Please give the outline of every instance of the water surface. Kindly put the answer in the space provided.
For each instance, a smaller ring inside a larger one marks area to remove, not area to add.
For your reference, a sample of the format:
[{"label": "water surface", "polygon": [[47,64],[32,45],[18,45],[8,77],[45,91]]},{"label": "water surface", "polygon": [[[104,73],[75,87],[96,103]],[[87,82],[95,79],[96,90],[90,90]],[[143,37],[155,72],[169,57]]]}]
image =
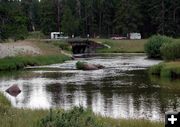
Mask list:
[{"label": "water surface", "polygon": [[[0,88],[11,102],[14,107],[21,108],[42,108],[47,109],[51,107],[56,107],[65,109],[69,109],[75,106],[80,106],[92,108],[93,111],[102,115],[109,116],[115,118],[143,118],[153,120],[163,120],[165,111],[173,111],[180,110],[180,90],[176,86],[180,85],[180,81],[161,81],[160,79],[148,76],[147,72],[147,68],[160,62],[156,60],[148,60],[144,55],[128,54],[115,56],[100,56],[69,61],[62,64],[56,64],[47,66],[37,67],[39,69],[30,69],[25,71],[5,74],[0,74]],[[107,68],[93,71],[86,71],[76,70],[75,63],[79,60],[90,63],[103,65]],[[17,97],[13,97],[6,93],[4,91],[13,84],[17,84],[22,91]]]}]

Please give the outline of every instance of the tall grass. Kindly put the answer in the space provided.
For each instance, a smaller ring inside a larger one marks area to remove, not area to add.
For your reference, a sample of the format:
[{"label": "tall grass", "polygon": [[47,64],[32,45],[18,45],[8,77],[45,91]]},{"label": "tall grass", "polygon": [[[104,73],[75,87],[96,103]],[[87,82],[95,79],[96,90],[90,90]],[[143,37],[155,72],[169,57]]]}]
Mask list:
[{"label": "tall grass", "polygon": [[147,120],[142,120],[132,119],[128,120],[116,119],[105,117],[95,115],[92,111],[88,109],[83,109],[82,107],[78,108],[76,107],[72,109],[72,110],[64,112],[50,112],[49,115],[48,115],[42,119],[40,123],[40,127],[50,127],[48,126],[57,127],[162,127],[164,126],[162,122],[151,122]]},{"label": "tall grass", "polygon": [[65,61],[70,59],[69,57],[61,54],[62,55],[57,55],[41,56],[23,56],[9,57],[1,59],[0,60],[0,71],[15,70],[23,69],[23,68],[27,66],[44,65],[57,63],[61,63]]},{"label": "tall grass", "polygon": [[[0,94],[0,107],[11,107],[11,104],[9,100],[7,100],[7,99],[1,92]],[[0,108],[0,110],[1,110],[1,109]]]},{"label": "tall grass", "polygon": [[66,111],[59,109],[54,109],[49,111],[47,110],[41,110],[21,109],[17,109],[10,106],[10,102],[7,100],[3,94],[0,94],[0,126],[5,127],[163,127],[163,123],[161,122],[153,122],[146,120],[135,120],[130,119],[128,120],[116,119],[105,117],[95,115],[90,109],[85,109],[81,107],[79,108],[76,107],[71,110],[67,111]]},{"label": "tall grass", "polygon": [[128,119],[130,120],[124,119],[119,119],[107,118],[101,117],[100,119],[105,122],[106,127],[163,127],[165,126],[163,122],[155,122],[143,119],[139,120],[140,119]]},{"label": "tall grass", "polygon": [[158,75],[162,77],[173,78],[179,78],[180,76],[180,61],[175,61],[177,62],[171,62],[161,63],[157,65],[152,66],[149,70],[150,74],[154,75]]},{"label": "tall grass", "polygon": [[164,44],[161,48],[161,52],[163,59],[168,60],[175,60],[180,59],[180,41],[174,41],[176,42]]},{"label": "tall grass", "polygon": [[47,110],[37,110],[23,109],[9,108],[5,108],[7,109],[3,111],[5,112],[0,112],[0,126],[3,127],[37,127],[39,122],[41,119],[43,117],[48,114]]},{"label": "tall grass", "polygon": [[56,113],[50,112],[50,114],[41,120],[41,122],[40,126],[43,127],[50,127],[48,126],[57,127],[105,127],[104,123],[99,121],[98,120],[92,112],[91,110],[86,110],[81,107],[79,108],[75,107],[75,108],[69,111],[63,112],[58,112]]}]

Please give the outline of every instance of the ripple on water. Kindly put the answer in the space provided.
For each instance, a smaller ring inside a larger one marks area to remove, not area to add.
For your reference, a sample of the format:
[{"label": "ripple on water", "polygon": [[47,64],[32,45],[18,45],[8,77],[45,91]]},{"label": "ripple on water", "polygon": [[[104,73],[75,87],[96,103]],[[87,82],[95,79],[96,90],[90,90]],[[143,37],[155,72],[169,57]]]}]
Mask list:
[{"label": "ripple on water", "polygon": [[[159,84],[152,82],[147,75],[145,70],[150,66],[157,64],[162,61],[152,60],[146,59],[146,56],[142,55],[122,55],[124,56],[102,57],[98,57],[79,59],[72,61],[68,61],[62,64],[56,64],[45,66],[34,67],[23,74],[7,76],[0,77],[0,90],[3,91],[13,84],[18,84],[22,91],[20,95],[15,98],[5,94],[9,99],[15,107],[34,108],[43,108],[58,107],[68,109],[72,107],[81,105],[85,107],[91,107],[94,112],[104,115],[116,118],[144,118],[154,120],[162,120],[164,115],[164,111],[169,110],[180,107],[180,103],[179,94],[174,94],[170,93],[166,95],[161,88]],[[104,69],[96,70],[92,71],[88,71],[76,70],[75,64],[78,60],[94,64],[100,64],[106,67]],[[165,103],[165,99],[172,103],[169,104]]]}]

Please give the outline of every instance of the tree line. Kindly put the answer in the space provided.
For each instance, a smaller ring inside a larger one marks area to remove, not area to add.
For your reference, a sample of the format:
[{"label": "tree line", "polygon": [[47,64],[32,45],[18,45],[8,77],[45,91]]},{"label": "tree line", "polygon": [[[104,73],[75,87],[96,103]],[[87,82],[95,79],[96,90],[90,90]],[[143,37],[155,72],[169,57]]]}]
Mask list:
[{"label": "tree line", "polygon": [[34,31],[42,31],[45,35],[49,35],[53,31],[61,31],[68,35],[82,36],[82,37],[88,34],[92,37],[109,37],[115,35],[125,35],[132,32],[137,32],[141,33],[144,38],[148,37],[154,34],[160,34],[175,37],[180,37],[180,0],[114,0],[39,0],[0,0],[0,39],[12,38],[23,39],[29,32]]}]

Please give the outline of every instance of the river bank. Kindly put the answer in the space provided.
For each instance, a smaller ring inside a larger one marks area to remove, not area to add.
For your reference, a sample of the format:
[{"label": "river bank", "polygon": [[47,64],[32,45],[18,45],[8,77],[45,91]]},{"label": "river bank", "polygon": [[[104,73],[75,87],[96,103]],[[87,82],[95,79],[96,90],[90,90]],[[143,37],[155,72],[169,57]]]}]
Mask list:
[{"label": "river bank", "polygon": [[180,78],[180,61],[173,61],[171,62],[164,62],[157,65],[155,65],[151,67],[150,66],[149,72],[151,75],[155,75],[159,76],[163,78],[171,78],[173,79],[178,78],[176,79]]},{"label": "river bank", "polygon": [[0,71],[6,71],[23,69],[24,67],[31,66],[47,65],[50,64],[61,63],[67,60],[69,60],[72,58],[68,55],[62,50],[57,46],[52,43],[43,42],[38,40],[25,40],[23,41],[13,42],[1,43],[0,46]]},{"label": "river bank", "polygon": [[[48,117],[49,115],[49,110],[38,110],[24,109],[20,109],[14,108],[10,106],[10,102],[7,100],[3,94],[0,94],[0,122],[2,127],[12,127],[10,126],[17,127],[25,127],[23,126],[30,127],[40,127],[42,122],[42,119],[45,119],[47,115]],[[141,120],[133,119],[129,120],[123,119],[115,119],[101,116],[93,114],[92,112],[84,109],[84,112],[80,113],[77,117],[77,119],[81,119],[82,120],[77,123],[81,127],[83,127],[83,123],[86,122],[87,122],[87,127],[89,127],[93,125],[94,121],[83,121],[86,117],[90,118],[96,121],[96,124],[101,125],[101,127],[110,127],[108,126],[115,127],[119,127],[117,126],[126,127],[145,127],[143,126],[150,127],[155,127],[153,126],[160,127],[164,127],[163,122],[153,122],[146,120]],[[73,112],[74,109],[70,111],[66,111],[59,109],[53,109],[52,114],[53,115],[57,115],[57,112],[59,116],[64,113],[65,113],[67,117],[68,114],[71,115],[67,112]],[[52,117],[52,120],[48,122],[48,119],[46,119],[45,123],[53,123],[55,117]],[[73,121],[74,117],[73,115],[69,116],[71,117],[65,118],[71,120],[71,122]],[[77,116],[77,111],[76,114]]]},{"label": "river bank", "polygon": [[[98,108],[103,109],[101,106],[109,107],[107,111],[111,110],[111,103],[114,104],[113,111],[117,116],[116,111],[121,115],[125,112],[127,108],[126,103],[128,106],[131,101],[133,97],[137,102],[134,102],[142,105],[142,106],[146,103],[141,98],[136,99],[137,95],[136,96],[137,89],[140,93],[140,94],[146,98],[146,96],[140,88],[145,88],[148,86],[144,86],[144,81],[137,82],[135,79],[139,77],[134,77],[133,83],[127,79],[132,79],[132,75],[123,71],[126,70],[137,70],[146,68],[150,64],[154,64],[155,61],[150,62],[144,58],[146,56],[140,57],[128,55],[126,56],[103,58],[102,59],[98,57],[89,61],[90,63],[103,62],[107,69],[97,71],[96,73],[92,72],[88,72],[78,71],[72,65],[77,61],[71,61],[67,63],[55,65],[51,67],[56,66],[58,70],[61,66],[64,70],[58,71],[52,70],[43,70],[35,71],[30,77],[26,77],[26,71],[25,74],[12,78],[12,79],[8,77],[1,80],[2,88],[12,84],[17,83],[23,91],[21,95],[16,98],[19,101],[13,102],[14,98],[11,98],[13,105],[21,105],[23,101],[23,103],[28,103],[32,106],[37,106],[38,108],[41,104],[47,106],[51,106],[46,103],[44,98],[50,97],[53,105],[60,107],[60,109],[53,108],[53,112],[56,114],[57,110],[62,111],[61,104],[67,107],[68,105],[68,99],[71,105],[71,100],[81,101],[80,99],[85,100],[81,102],[83,102],[87,100],[92,101],[92,108],[100,107]],[[4,109],[4,106],[1,110],[6,112],[1,115],[1,119],[4,127],[13,125],[17,125],[18,127],[25,126],[29,127],[34,126],[43,118],[49,114],[49,110],[33,109],[35,110],[16,108],[12,108],[12,107]],[[138,117],[139,119],[128,118],[126,119],[118,119],[93,115],[96,120],[100,120],[100,124],[103,123],[110,126],[132,127],[145,127],[143,126],[152,127],[162,127],[164,122],[152,122],[148,120],[144,120]],[[129,95],[122,99],[125,93],[122,91],[128,91],[127,93],[133,92],[136,97]],[[151,110],[155,110],[156,105],[146,109]],[[131,108],[135,110],[139,108],[134,104]],[[154,103],[154,95],[150,101],[152,103]],[[104,102],[104,105],[98,105],[98,102]],[[32,104],[34,100],[41,100],[39,104],[37,101]],[[121,105],[121,102],[126,102],[125,105]],[[150,89],[155,89],[155,93],[157,91],[156,87]],[[66,100],[67,104],[66,104],[61,100]],[[49,53],[44,52],[46,57]],[[44,48],[44,43],[40,45]],[[94,84],[97,84],[101,87],[98,87]],[[134,112],[135,116],[139,114]],[[107,101],[112,99],[112,102]],[[85,93],[89,94],[87,97]],[[118,84],[119,87],[115,88]],[[140,83],[143,86],[139,86]],[[109,91],[108,96],[107,94],[108,90]],[[139,102],[140,99],[143,102]],[[120,108],[117,109],[118,105]],[[124,86],[125,83],[127,87]],[[27,101],[20,100],[22,99]],[[119,102],[118,100],[122,100]],[[126,77],[124,76],[129,75]],[[25,104],[27,106],[29,105]]]}]

